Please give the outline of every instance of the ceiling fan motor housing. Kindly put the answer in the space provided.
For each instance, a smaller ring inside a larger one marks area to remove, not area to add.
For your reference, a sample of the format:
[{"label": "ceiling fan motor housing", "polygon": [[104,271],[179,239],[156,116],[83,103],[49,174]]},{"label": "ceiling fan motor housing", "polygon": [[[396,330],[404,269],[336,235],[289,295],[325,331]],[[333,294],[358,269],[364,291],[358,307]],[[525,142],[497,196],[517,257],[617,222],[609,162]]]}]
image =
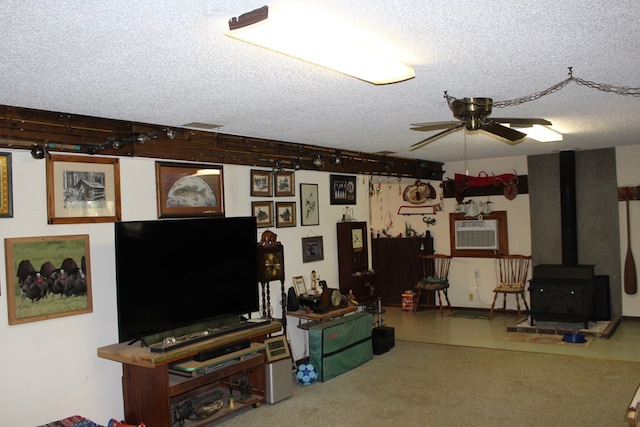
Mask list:
[{"label": "ceiling fan motor housing", "polygon": [[483,126],[485,118],[491,115],[493,102],[491,98],[472,97],[472,98],[455,99],[451,104],[451,108],[453,113],[456,118],[465,122],[465,126],[467,130],[474,131],[479,129]]}]

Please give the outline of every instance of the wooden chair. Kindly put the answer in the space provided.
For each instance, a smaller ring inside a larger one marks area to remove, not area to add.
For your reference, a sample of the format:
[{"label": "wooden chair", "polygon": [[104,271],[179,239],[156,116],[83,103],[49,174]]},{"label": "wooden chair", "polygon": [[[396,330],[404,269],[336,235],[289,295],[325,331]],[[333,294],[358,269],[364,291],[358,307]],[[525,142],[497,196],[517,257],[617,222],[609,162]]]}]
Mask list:
[{"label": "wooden chair", "polygon": [[520,299],[521,298],[527,313],[529,309],[525,294],[525,285],[527,280],[532,258],[531,256],[523,255],[507,255],[498,257],[497,262],[498,284],[493,290],[494,296],[488,317],[489,321],[493,315],[495,305],[499,294],[503,295],[503,303],[502,312],[506,311],[506,301],[509,294],[515,295],[518,317],[521,313]]},{"label": "wooden chair", "polygon": [[416,285],[417,295],[413,312],[417,310],[422,292],[425,291],[434,291],[437,297],[441,315],[443,317],[443,299],[445,300],[450,311],[453,312],[451,305],[448,298],[448,291],[449,285],[448,276],[449,268],[452,256],[443,254],[419,254],[418,257],[422,259],[423,265],[423,278]]}]

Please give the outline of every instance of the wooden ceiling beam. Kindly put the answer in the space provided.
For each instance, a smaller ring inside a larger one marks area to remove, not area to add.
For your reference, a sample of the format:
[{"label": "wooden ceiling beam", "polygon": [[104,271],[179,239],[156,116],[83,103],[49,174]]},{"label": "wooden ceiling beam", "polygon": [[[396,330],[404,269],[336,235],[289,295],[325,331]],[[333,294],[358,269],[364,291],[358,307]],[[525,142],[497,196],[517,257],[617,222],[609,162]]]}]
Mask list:
[{"label": "wooden ceiling beam", "polygon": [[[162,159],[244,165],[255,167],[313,170],[349,174],[388,175],[437,180],[441,180],[443,175],[442,164],[425,160],[402,158],[378,154],[335,149],[325,147],[225,134],[186,128],[178,128],[152,124],[0,105],[0,147],[8,147],[29,149],[39,145],[46,147],[48,151],[77,151],[81,153],[154,158]],[[143,144],[136,139],[141,135],[154,135],[149,141]],[[169,127],[177,133],[171,140],[166,132]],[[313,163],[319,156],[322,164],[318,167]]]}]

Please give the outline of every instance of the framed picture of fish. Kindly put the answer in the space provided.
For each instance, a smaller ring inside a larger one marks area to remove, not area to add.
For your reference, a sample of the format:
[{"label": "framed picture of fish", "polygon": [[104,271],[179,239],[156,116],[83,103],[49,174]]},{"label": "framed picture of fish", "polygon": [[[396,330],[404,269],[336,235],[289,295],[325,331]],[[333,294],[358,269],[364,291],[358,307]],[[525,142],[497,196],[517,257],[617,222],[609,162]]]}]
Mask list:
[{"label": "framed picture of fish", "polygon": [[260,228],[269,227],[273,227],[274,225],[273,202],[269,201],[270,202],[251,202],[252,216],[256,217],[257,227]]},{"label": "framed picture of fish", "polygon": [[7,281],[8,321],[12,325],[93,312],[92,297],[89,234],[84,235],[71,235],[13,238],[5,238],[5,250]]},{"label": "framed picture of fish", "polygon": [[93,223],[104,222],[116,222],[121,220],[120,193],[119,159],[115,158],[92,157],[65,155],[48,155],[46,163],[47,197],[47,220],[49,224]]},{"label": "framed picture of fish", "polygon": [[188,163],[178,163],[156,162],[157,200],[158,218],[178,217],[213,216],[224,216],[223,168],[219,165]]}]

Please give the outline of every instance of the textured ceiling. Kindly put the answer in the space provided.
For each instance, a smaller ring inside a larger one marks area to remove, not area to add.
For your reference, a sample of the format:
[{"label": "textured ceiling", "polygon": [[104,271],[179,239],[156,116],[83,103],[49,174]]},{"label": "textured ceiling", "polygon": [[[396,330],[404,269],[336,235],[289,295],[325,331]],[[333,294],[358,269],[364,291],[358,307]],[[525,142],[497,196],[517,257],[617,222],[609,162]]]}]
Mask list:
[{"label": "textured ceiling", "polygon": [[386,0],[275,0],[266,4],[272,7],[293,4],[332,16],[336,25],[347,23],[393,42],[396,55],[414,66],[416,78],[397,84],[377,86],[226,37],[229,19],[264,5],[263,0],[124,1],[2,0],[0,4],[0,104],[180,127],[191,122],[219,124],[223,133],[367,152],[389,151],[398,156],[444,162],[467,159],[548,153],[568,149],[593,149],[638,143],[640,128],[640,97],[618,95],[573,82],[559,91],[524,104],[493,110],[494,117],[541,117],[551,121],[555,129],[565,134],[563,143],[540,143],[529,139],[513,147],[481,133],[456,132],[412,153],[408,147],[431,134],[409,130],[411,123],[454,120],[443,96],[445,90],[453,97],[492,97],[496,102],[532,95],[566,79],[571,66],[575,78],[616,86],[640,87],[640,2],[634,0],[608,1],[520,1],[420,0],[393,2]]}]

